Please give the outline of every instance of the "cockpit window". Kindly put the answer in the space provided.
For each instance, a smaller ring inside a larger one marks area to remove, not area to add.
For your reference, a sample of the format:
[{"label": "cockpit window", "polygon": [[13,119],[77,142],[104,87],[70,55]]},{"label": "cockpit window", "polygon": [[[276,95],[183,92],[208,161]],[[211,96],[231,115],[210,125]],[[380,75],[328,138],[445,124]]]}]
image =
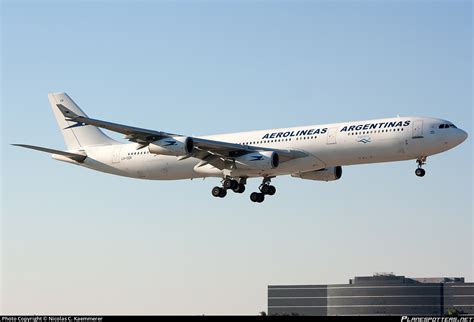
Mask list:
[{"label": "cockpit window", "polygon": [[439,127],[440,129],[449,128],[458,128],[453,124],[440,124]]}]

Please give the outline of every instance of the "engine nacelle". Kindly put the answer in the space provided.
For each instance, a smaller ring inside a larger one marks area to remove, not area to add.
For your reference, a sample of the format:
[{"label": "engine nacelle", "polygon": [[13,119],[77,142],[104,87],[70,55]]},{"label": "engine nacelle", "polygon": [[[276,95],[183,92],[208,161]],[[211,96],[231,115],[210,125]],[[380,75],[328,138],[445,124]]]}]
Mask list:
[{"label": "engine nacelle", "polygon": [[292,174],[293,177],[296,177],[304,179],[322,181],[331,181],[340,179],[342,175],[342,168],[341,166],[337,166],[335,167],[331,167],[313,171],[298,173]]},{"label": "engine nacelle", "polygon": [[153,142],[148,145],[148,149],[150,153],[157,154],[175,156],[183,156],[193,152],[194,148],[194,143],[191,137],[185,137],[175,136],[177,137],[164,138]]},{"label": "engine nacelle", "polygon": [[279,157],[278,153],[271,151],[260,151],[246,154],[239,157],[235,158],[235,164],[237,169],[260,170],[269,170],[278,167],[279,163]]}]

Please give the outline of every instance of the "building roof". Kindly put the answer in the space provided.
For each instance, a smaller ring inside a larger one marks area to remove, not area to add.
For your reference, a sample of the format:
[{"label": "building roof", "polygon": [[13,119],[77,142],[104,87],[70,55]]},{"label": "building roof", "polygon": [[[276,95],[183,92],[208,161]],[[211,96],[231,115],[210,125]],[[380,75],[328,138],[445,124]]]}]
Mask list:
[{"label": "building roof", "polygon": [[464,277],[432,277],[412,278],[408,278],[404,276],[398,276],[391,273],[376,273],[372,276],[356,276],[352,279],[349,280],[349,284],[362,285],[380,284],[401,285],[409,284],[430,283],[464,283]]}]

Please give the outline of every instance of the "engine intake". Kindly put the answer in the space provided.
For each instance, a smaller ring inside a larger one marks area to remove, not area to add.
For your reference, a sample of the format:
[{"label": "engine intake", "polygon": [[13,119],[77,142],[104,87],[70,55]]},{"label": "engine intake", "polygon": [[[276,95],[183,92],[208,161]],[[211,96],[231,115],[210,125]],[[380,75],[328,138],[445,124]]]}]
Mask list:
[{"label": "engine intake", "polygon": [[313,180],[320,181],[332,181],[340,179],[342,175],[342,168],[341,166],[337,166],[335,167],[331,167],[313,171],[298,173],[293,174],[290,176],[297,177],[303,179]]},{"label": "engine intake", "polygon": [[181,156],[186,155],[194,151],[194,143],[192,138],[188,137],[181,137],[175,136],[177,137],[164,138],[153,142],[148,145],[148,149],[150,153],[156,154],[176,156]]}]

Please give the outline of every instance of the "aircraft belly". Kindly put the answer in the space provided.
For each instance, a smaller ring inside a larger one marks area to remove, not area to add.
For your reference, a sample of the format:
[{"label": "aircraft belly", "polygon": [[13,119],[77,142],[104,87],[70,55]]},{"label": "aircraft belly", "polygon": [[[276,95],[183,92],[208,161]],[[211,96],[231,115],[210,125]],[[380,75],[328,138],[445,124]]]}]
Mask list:
[{"label": "aircraft belly", "polygon": [[232,170],[231,175],[237,177],[241,176],[248,177],[276,176],[283,175],[289,175],[296,172],[303,172],[316,170],[324,168],[327,165],[313,155],[309,154],[307,157],[294,159],[288,161],[282,162],[275,168],[267,170],[234,169]]},{"label": "aircraft belly", "polygon": [[336,144],[330,146],[323,146],[317,153],[318,157],[328,164],[333,165],[345,165],[369,163],[401,160],[405,159],[404,151],[401,140],[397,137],[385,138],[381,138],[366,136],[350,136],[344,140],[341,140]]},{"label": "aircraft belly", "polygon": [[200,161],[193,158],[186,159],[182,160],[178,160],[178,158],[173,156],[157,156],[158,159],[150,160],[148,163],[148,171],[150,179],[166,180],[185,179],[195,178],[200,176],[195,174],[192,167]]}]

